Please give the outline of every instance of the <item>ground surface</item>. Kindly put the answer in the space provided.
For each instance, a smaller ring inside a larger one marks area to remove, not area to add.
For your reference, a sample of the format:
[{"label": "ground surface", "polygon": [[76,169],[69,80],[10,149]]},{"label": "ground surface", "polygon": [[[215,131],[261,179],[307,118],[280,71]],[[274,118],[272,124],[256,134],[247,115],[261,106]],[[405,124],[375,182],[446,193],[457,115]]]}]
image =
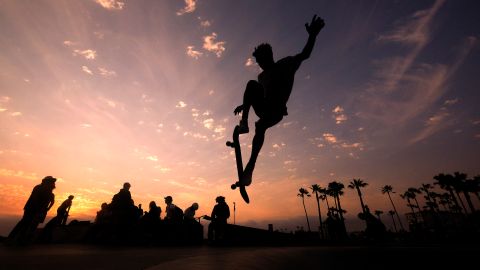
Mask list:
[{"label": "ground surface", "polygon": [[477,259],[480,254],[480,248],[475,246],[407,246],[398,247],[382,246],[331,247],[327,246],[293,247],[230,247],[226,248],[205,246],[189,247],[106,247],[75,245],[43,245],[20,248],[7,247],[0,244],[0,269],[50,269],[66,269],[70,270],[79,269],[191,269],[199,270],[204,269],[320,269],[460,269],[476,269]]}]

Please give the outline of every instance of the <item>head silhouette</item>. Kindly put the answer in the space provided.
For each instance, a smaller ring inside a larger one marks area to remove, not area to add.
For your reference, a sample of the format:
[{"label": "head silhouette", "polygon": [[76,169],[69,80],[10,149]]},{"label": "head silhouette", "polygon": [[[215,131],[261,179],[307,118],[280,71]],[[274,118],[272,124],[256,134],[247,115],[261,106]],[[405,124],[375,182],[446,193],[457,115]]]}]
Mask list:
[{"label": "head silhouette", "polygon": [[131,186],[130,183],[126,182],[123,184],[123,189],[128,190],[129,190]]},{"label": "head silhouette", "polygon": [[157,206],[155,201],[151,201],[149,205],[149,207],[150,209],[158,207]]},{"label": "head silhouette", "polygon": [[193,209],[198,210],[199,206],[198,203],[193,203],[192,206]]},{"label": "head silhouette", "polygon": [[74,196],[72,195],[71,194],[68,198],[69,200],[73,200]]},{"label": "head silhouette", "polygon": [[219,203],[225,202],[225,197],[221,196],[219,196],[216,198],[216,202]]},{"label": "head silhouette", "polygon": [[273,54],[271,45],[267,43],[263,43],[258,46],[257,46],[252,54],[255,57],[256,61],[260,67],[264,70],[268,69],[270,67],[274,64]]},{"label": "head silhouette", "polygon": [[171,196],[166,196],[165,199],[165,203],[169,204],[172,203],[173,199]]}]

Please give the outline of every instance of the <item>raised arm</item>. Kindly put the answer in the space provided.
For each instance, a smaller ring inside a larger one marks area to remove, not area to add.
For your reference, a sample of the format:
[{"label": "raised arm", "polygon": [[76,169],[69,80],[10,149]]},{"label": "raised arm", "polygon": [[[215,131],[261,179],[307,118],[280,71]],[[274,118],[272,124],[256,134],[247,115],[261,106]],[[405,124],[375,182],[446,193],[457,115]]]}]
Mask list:
[{"label": "raised arm", "polygon": [[309,36],[306,44],[304,48],[300,54],[298,55],[302,61],[310,57],[312,51],[315,44],[316,38],[319,33],[321,30],[325,25],[324,20],[319,17],[316,16],[318,15],[314,15],[312,19],[310,24],[306,23],[305,26],[307,32],[308,32]]}]

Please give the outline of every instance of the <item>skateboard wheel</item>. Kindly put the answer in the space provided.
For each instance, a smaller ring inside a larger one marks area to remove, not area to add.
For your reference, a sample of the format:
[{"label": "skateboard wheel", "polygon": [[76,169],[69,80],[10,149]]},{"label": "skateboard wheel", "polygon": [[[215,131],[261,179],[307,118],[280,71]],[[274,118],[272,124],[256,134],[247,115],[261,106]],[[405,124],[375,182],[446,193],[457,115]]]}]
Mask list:
[{"label": "skateboard wheel", "polygon": [[232,190],[235,190],[237,186],[236,184],[232,184],[231,187]]},{"label": "skateboard wheel", "polygon": [[234,147],[234,143],[229,141],[227,141],[226,144],[226,146],[232,147],[233,148]]}]

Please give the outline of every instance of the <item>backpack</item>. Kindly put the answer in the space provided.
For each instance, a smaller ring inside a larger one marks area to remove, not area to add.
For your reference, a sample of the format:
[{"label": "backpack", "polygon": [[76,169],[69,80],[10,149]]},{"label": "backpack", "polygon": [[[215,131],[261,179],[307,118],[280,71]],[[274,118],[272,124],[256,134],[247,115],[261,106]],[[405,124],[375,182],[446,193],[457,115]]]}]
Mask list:
[{"label": "backpack", "polygon": [[173,213],[173,219],[176,220],[183,220],[183,210],[177,206],[175,204],[175,207]]}]

